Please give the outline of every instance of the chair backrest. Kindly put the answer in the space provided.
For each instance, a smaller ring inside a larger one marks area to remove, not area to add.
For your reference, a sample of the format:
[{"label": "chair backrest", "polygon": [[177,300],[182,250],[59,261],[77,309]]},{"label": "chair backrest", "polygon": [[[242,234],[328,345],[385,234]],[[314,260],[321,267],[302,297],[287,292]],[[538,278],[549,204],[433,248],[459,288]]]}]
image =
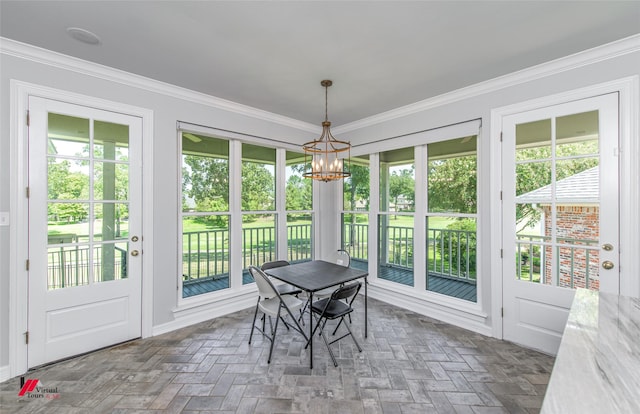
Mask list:
[{"label": "chair backrest", "polygon": [[289,261],[283,260],[279,260],[277,261],[265,262],[261,267],[262,271],[266,270],[290,265]]},{"label": "chair backrest", "polygon": [[331,299],[334,300],[340,300],[347,299],[351,297],[355,297],[358,293],[361,287],[361,282],[357,282],[347,285],[343,286],[339,288],[332,294]]},{"label": "chair backrest", "polygon": [[259,294],[262,298],[271,298],[280,296],[277,290],[267,275],[259,268],[255,266],[250,266],[249,271],[255,281],[258,288]]},{"label": "chair backrest", "polygon": [[345,250],[339,249],[333,253],[329,261],[345,267],[349,267],[350,265],[350,257],[349,253]]}]

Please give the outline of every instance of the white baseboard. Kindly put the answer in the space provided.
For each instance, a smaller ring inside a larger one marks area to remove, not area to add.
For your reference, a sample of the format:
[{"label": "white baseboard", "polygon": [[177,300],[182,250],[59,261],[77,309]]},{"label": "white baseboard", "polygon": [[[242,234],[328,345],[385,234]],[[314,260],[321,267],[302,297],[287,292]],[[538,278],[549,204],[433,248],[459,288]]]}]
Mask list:
[{"label": "white baseboard", "polygon": [[7,364],[6,366],[0,366],[0,382],[3,382],[11,378],[10,375],[10,368]]},{"label": "white baseboard", "polygon": [[388,289],[383,286],[370,284],[368,287],[368,296],[372,298],[446,323],[490,337],[492,336],[492,327],[487,324],[487,316],[474,310],[464,308],[464,306],[448,306],[441,303],[446,301],[441,301],[435,302],[426,298],[422,298],[410,295],[399,291]]},{"label": "white baseboard", "polygon": [[154,336],[166,333],[212,319],[250,308],[255,306],[257,296],[255,291],[242,293],[238,295],[233,295],[216,301],[212,303],[210,300],[201,303],[195,302],[183,306],[173,311],[175,319],[173,321],[152,327],[152,335]]}]

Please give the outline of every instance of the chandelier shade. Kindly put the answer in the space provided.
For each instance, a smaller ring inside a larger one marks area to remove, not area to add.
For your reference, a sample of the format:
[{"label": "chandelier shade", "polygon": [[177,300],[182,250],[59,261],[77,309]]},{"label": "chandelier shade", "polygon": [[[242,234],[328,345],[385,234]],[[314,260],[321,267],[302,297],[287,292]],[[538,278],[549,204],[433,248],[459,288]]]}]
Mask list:
[{"label": "chandelier shade", "polygon": [[325,89],[325,119],[322,123],[322,132],[320,137],[313,141],[308,142],[303,145],[303,149],[305,157],[305,168],[304,177],[326,182],[338,180],[350,176],[349,168],[350,160],[350,152],[351,146],[349,142],[339,140],[334,137],[330,130],[331,122],[328,121],[327,99],[328,91],[328,87],[332,85],[332,80],[324,80],[320,83]]}]

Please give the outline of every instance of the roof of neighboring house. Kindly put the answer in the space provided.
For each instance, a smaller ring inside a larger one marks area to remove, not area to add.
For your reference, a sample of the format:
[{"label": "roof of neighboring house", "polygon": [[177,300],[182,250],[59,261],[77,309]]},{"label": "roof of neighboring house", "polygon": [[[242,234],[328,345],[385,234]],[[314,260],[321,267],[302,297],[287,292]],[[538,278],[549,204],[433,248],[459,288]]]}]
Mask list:
[{"label": "roof of neighboring house", "polygon": [[[597,166],[558,181],[555,188],[556,194],[556,202],[563,204],[590,204],[599,202],[599,168]],[[521,203],[550,204],[552,200],[551,193],[551,184],[516,197],[516,202]]]}]

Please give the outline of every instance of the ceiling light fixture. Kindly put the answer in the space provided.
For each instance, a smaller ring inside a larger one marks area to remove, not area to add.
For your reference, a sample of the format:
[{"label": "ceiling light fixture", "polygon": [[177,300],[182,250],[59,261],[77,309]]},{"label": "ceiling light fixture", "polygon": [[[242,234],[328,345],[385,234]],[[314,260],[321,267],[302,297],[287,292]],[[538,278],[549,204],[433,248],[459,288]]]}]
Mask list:
[{"label": "ceiling light fixture", "polygon": [[81,42],[92,45],[97,45],[101,43],[100,38],[95,34],[85,29],[74,27],[70,27],[66,29],[68,34],[75,39]]},{"label": "ceiling light fixture", "polygon": [[328,89],[332,84],[332,80],[324,80],[320,83],[325,89],[325,119],[322,123],[322,134],[318,139],[304,144],[303,148],[305,156],[305,168],[304,177],[326,182],[338,180],[352,175],[349,171],[351,144],[348,142],[338,140],[332,135],[330,130],[331,122],[328,121]]}]

